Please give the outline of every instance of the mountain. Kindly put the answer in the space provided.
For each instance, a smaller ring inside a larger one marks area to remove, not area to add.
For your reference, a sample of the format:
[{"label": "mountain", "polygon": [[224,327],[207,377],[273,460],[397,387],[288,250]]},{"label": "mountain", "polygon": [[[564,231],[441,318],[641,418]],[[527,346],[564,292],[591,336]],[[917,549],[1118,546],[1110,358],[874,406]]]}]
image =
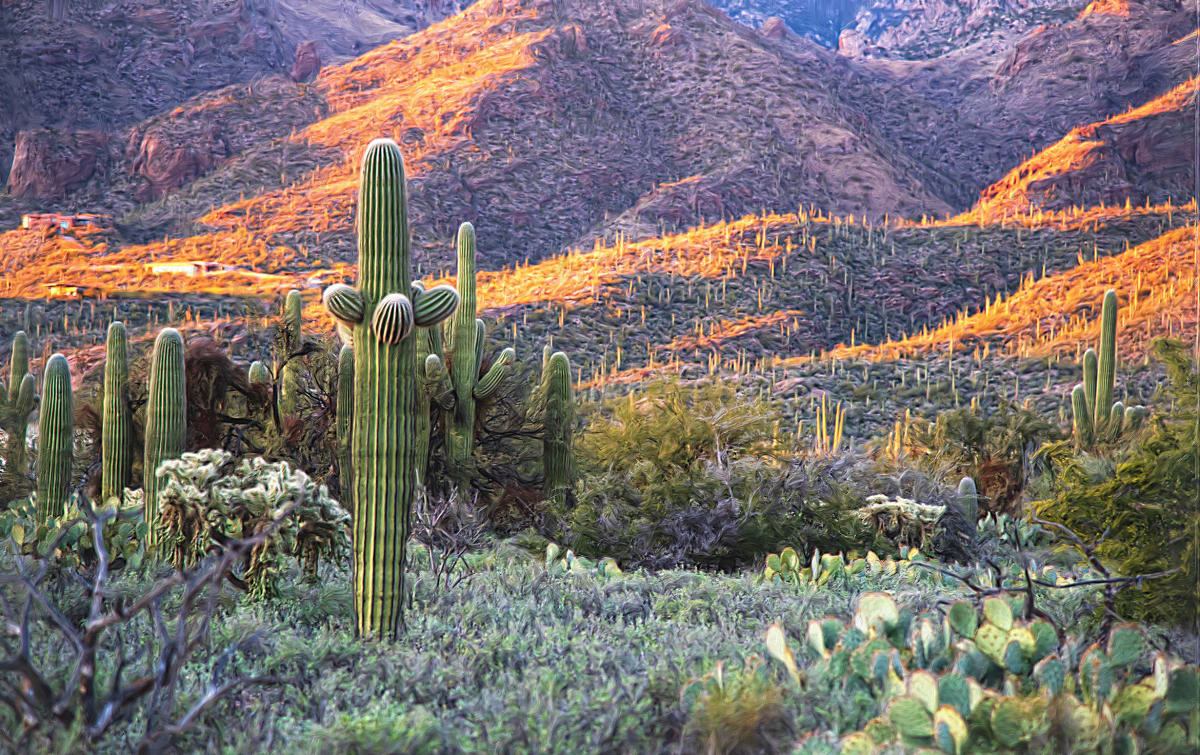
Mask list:
[{"label": "mountain", "polygon": [[[17,132],[27,129],[54,129],[60,131],[110,132],[169,109],[202,92],[291,69],[299,45],[312,42],[321,61],[339,61],[415,31],[460,9],[459,0],[113,0],[102,3],[85,0],[2,0],[0,8],[0,104],[0,177],[8,174]],[[89,143],[103,137],[92,133],[81,137]],[[94,152],[98,144],[85,147]]]}]

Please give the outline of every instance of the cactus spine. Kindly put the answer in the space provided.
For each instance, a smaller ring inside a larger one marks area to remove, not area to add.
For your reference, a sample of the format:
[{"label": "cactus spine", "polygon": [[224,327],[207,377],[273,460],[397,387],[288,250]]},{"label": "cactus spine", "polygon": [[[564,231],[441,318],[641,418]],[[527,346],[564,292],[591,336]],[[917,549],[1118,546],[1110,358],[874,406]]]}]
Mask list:
[{"label": "cactus spine", "polygon": [[300,351],[302,344],[302,324],[303,304],[300,291],[293,289],[286,296],[283,315],[284,327],[282,342],[283,348],[283,365],[280,371],[280,377],[278,406],[280,418],[296,414],[299,410],[300,395],[302,391],[300,377],[301,366],[292,355]]},{"label": "cactus spine", "polygon": [[1117,294],[1112,288],[1104,294],[1101,319],[1099,353],[1089,347],[1083,358],[1084,381],[1072,390],[1071,400],[1077,449],[1089,449],[1098,444],[1118,440],[1123,430],[1134,430],[1149,413],[1141,406],[1125,407],[1122,402],[1113,402],[1116,366]]},{"label": "cactus spine", "polygon": [[[358,203],[358,289],[339,283],[325,289],[324,300],[332,315],[353,330],[354,365],[353,434],[352,449],[354,476],[353,529],[355,603],[358,634],[389,639],[397,635],[403,607],[404,560],[409,518],[417,481],[415,338],[409,338],[412,328],[432,326],[450,313],[444,305],[456,303],[458,294],[443,285],[425,293],[410,284],[410,234],[408,225],[405,170],[399,147],[391,139],[376,139],[368,146],[363,157]],[[407,293],[418,299],[415,307]]]},{"label": "cactus spine", "polygon": [[184,364],[184,345],[180,333],[172,328],[165,328],[159,332],[154,345],[149,381],[149,393],[146,411],[143,484],[145,508],[144,518],[148,525],[147,553],[153,553],[157,547],[157,525],[159,484],[158,467],[163,461],[177,458],[184,452],[186,428],[186,388]]},{"label": "cactus spine", "polygon": [[9,380],[6,387],[0,390],[0,426],[8,435],[7,447],[5,453],[5,469],[7,478],[16,479],[24,476],[28,419],[35,405],[35,380],[28,370],[28,340],[25,331],[18,331],[13,337],[10,363]]},{"label": "cactus spine", "polygon": [[62,354],[56,353],[46,360],[39,425],[38,481],[37,494],[38,515],[43,521],[63,515],[65,502],[69,492],[73,458],[73,415],[71,377],[68,362]]},{"label": "cactus spine", "polygon": [[549,498],[558,495],[573,485],[573,468],[572,445],[574,414],[570,364],[567,355],[562,352],[556,352],[545,362],[543,379],[545,408],[543,444],[543,460],[545,480],[545,493]]},{"label": "cactus spine", "polygon": [[336,437],[339,479],[342,498],[348,501],[352,495],[353,487],[353,467],[352,444],[354,395],[354,356],[353,347],[343,346],[339,352],[338,369],[338,383],[336,425]]},{"label": "cactus spine", "polygon": [[101,474],[101,498],[103,502],[113,497],[121,498],[130,481],[132,464],[131,423],[127,400],[127,386],[128,374],[126,329],[121,321],[110,323],[107,336],[103,405],[101,451],[102,455]]},{"label": "cactus spine", "polygon": [[449,370],[453,392],[453,405],[447,409],[446,436],[447,464],[458,485],[465,485],[470,470],[478,402],[493,396],[510,372],[515,359],[515,351],[508,347],[498,356],[486,373],[481,376],[486,332],[483,321],[476,318],[476,238],[472,223],[465,222],[460,225],[457,237],[457,286],[459,305],[449,329]]}]

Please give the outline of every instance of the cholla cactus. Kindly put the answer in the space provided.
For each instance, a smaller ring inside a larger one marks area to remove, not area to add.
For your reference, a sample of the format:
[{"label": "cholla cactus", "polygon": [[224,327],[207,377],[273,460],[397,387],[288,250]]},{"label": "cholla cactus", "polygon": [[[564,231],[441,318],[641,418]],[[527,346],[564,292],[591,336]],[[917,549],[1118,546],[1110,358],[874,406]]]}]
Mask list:
[{"label": "cholla cactus", "polygon": [[[226,540],[251,536],[278,522],[275,534],[264,544],[254,549],[242,574],[251,595],[264,599],[276,596],[286,557],[296,558],[308,578],[315,578],[319,561],[343,560],[349,552],[349,514],[301,470],[294,470],[285,462],[270,463],[260,458],[248,459],[237,465],[227,452],[212,449],[183,455],[180,459],[164,462],[159,470],[163,481],[160,522],[164,541],[172,550],[177,566],[186,567]],[[285,507],[295,502],[298,506],[285,518]]]},{"label": "cholla cactus", "polygon": [[928,545],[932,539],[939,520],[946,511],[944,506],[921,504],[913,500],[902,498],[890,499],[884,495],[875,495],[866,498],[866,505],[859,509],[858,514],[866,522],[873,525],[879,532],[901,547],[922,547]]}]

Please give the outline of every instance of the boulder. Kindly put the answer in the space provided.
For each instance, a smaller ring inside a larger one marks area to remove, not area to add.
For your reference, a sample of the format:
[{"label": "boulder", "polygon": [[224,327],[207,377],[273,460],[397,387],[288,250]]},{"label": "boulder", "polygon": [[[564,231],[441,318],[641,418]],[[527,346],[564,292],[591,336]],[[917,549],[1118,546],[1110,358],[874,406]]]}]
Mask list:
[{"label": "boulder", "polygon": [[6,190],[15,197],[56,198],[64,196],[90,179],[94,172],[99,158],[107,143],[107,137],[100,131],[85,131],[67,132],[44,129],[20,130],[15,141],[15,151]]},{"label": "boulder", "polygon": [[178,134],[162,127],[153,127],[140,135],[136,129],[131,135],[130,150],[136,149],[136,156],[131,169],[132,173],[147,180],[137,191],[138,201],[149,201],[158,199],[209,171],[229,154],[229,149],[217,126],[213,125],[192,134]]},{"label": "boulder", "polygon": [[293,64],[290,75],[293,81],[300,82],[310,80],[318,71],[322,65],[315,40],[307,40],[300,43],[297,47]]}]

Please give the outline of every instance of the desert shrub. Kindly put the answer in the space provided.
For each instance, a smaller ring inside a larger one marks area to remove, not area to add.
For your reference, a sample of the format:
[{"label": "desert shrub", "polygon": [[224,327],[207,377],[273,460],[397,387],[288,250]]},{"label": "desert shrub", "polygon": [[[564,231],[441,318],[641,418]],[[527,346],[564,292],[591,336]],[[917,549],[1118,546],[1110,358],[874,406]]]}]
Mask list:
[{"label": "desert shrub", "polygon": [[[294,470],[285,462],[270,463],[260,458],[237,461],[225,451],[209,449],[164,462],[158,472],[166,481],[160,497],[160,521],[151,525],[164,528],[163,542],[179,568],[190,566],[211,550],[231,540],[249,537],[271,528],[273,535],[248,553],[240,575],[250,593],[258,598],[276,596],[286,556],[296,558],[307,577],[314,578],[320,561],[343,561],[349,552],[349,514],[301,470]],[[280,521],[280,512],[291,506],[291,516]]]},{"label": "desert shrub", "polygon": [[1200,488],[1200,447],[1197,433],[1200,374],[1180,341],[1160,339],[1154,343],[1154,352],[1167,368],[1169,382],[1157,404],[1172,408],[1156,416],[1147,431],[1111,459],[1075,455],[1064,445],[1048,447],[1043,454],[1054,462],[1049,484],[1050,496],[1034,505],[1040,516],[1067,526],[1085,541],[1096,542],[1095,553],[1123,576],[1168,573],[1165,577],[1146,581],[1141,589],[1124,590],[1117,599],[1117,610],[1128,617],[1194,626],[1200,617],[1200,596],[1195,588],[1200,582],[1200,511],[1197,507],[1197,492]]},{"label": "desert shrub", "polygon": [[1031,459],[1042,444],[1063,439],[1065,434],[1034,411],[1002,401],[994,413],[975,406],[944,412],[933,422],[917,422],[913,427],[907,451],[924,468],[956,480],[967,475],[975,480],[984,510],[1012,513],[1031,473]]},{"label": "desert shrub", "polygon": [[792,455],[772,438],[776,416],[770,404],[737,396],[732,389],[712,384],[688,390],[674,380],[651,385],[640,398],[620,399],[596,417],[578,445],[579,464],[584,473],[575,488],[576,505],[553,504],[549,537],[591,557],[611,556],[623,565],[662,568],[683,565],[733,570],[786,545],[835,551],[876,546],[876,538],[854,513],[862,498],[843,481],[851,465],[843,460]]},{"label": "desert shrub", "polygon": [[744,669],[726,670],[722,661],[717,661],[714,670],[703,676],[688,681],[681,692],[681,704],[690,714],[684,730],[685,741],[690,740],[690,751],[714,755],[718,753],[757,752],[770,749],[775,737],[767,733],[774,730],[778,733],[787,728],[781,690],[772,677],[763,667],[761,657],[756,655],[747,659]]}]

